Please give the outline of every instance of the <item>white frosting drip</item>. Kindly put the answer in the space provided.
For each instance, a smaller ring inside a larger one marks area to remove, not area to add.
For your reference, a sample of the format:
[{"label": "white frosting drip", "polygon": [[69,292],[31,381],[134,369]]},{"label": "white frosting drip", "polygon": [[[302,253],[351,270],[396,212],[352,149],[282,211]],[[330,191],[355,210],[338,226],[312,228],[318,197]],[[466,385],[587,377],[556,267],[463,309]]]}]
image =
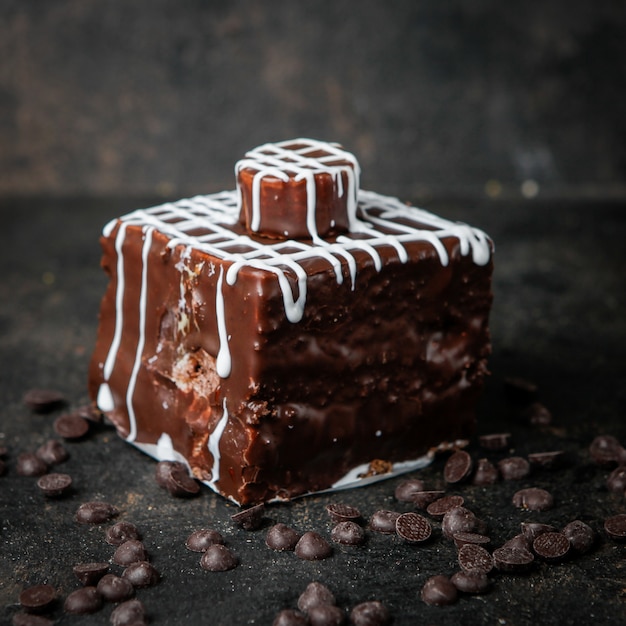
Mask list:
[{"label": "white frosting drip", "polygon": [[216,361],[216,369],[217,373],[221,378],[225,378],[230,375],[231,367],[231,360],[228,342],[228,336],[226,328],[223,291],[223,268],[221,266],[216,288],[216,311],[218,334],[220,341],[220,346]]},{"label": "white frosting drip", "polygon": [[107,383],[102,383],[99,388],[96,401],[97,405],[101,410],[106,412],[111,411],[115,408],[114,400],[109,386]]},{"label": "white frosting drip", "polygon": [[213,458],[212,476],[210,481],[205,481],[206,483],[214,488],[220,476],[220,461],[221,455],[219,447],[220,441],[226,426],[228,419],[228,411],[226,405],[226,400],[224,397],[223,406],[223,414],[210,436],[208,440],[208,448]]}]

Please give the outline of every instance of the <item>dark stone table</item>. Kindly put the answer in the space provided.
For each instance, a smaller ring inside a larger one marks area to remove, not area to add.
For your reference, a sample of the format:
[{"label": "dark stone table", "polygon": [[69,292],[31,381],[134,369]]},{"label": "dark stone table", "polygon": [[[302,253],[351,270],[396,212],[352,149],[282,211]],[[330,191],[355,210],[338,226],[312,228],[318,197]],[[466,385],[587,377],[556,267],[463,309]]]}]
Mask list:
[{"label": "dark stone table", "polygon": [[[393,493],[401,478],[338,494],[314,496],[266,508],[266,526],[251,533],[233,526],[230,516],[238,509],[206,489],[194,500],[175,499],[155,485],[153,461],[125,443],[106,425],[94,425],[85,440],[66,444],[71,456],[59,469],[73,475],[74,493],[60,500],[48,500],[37,490],[36,479],[17,475],[15,462],[19,452],[31,451],[53,435],[53,414],[36,415],[22,404],[23,392],[35,386],[64,391],[72,408],[86,402],[86,370],[95,337],[99,301],[106,283],[99,266],[98,234],[105,221],[151,201],[136,200],[4,200],[0,205],[2,228],[0,302],[0,445],[8,448],[6,476],[0,477],[0,623],[9,623],[18,609],[19,592],[27,585],[48,582],[58,589],[60,599],[52,613],[58,624],[109,624],[110,605],[88,618],[63,615],[62,599],[78,586],[71,569],[76,562],[110,560],[113,550],[103,539],[104,527],[77,525],[73,515],[81,502],[97,499],[109,501],[140,528],[152,561],[162,574],[161,584],[137,592],[154,624],[270,624],[279,610],[293,606],[310,580],[326,582],[346,610],[365,600],[378,599],[389,608],[396,624],[619,624],[626,614],[626,562],[624,545],[608,539],[602,529],[605,517],[626,511],[624,496],[606,490],[607,471],[591,462],[587,448],[597,434],[612,433],[626,443],[626,288],[626,206],[622,203],[519,201],[433,202],[428,208],[486,229],[496,241],[495,299],[492,318],[493,343],[492,372],[480,410],[479,433],[512,432],[512,455],[563,449],[566,460],[563,468],[535,470],[527,479],[484,487],[464,485],[447,490],[464,496],[468,507],[487,522],[494,548],[517,533],[523,520],[537,520],[560,527],[578,517],[599,531],[595,550],[557,565],[537,562],[528,575],[494,575],[492,588],[486,595],[461,597],[455,605],[442,608],[427,607],[418,597],[424,581],[433,574],[451,574],[458,569],[454,544],[442,538],[435,520],[435,539],[421,547],[407,545],[398,538],[369,532],[366,545],[354,548],[336,546],[333,557],[319,562],[301,561],[291,553],[275,553],[264,545],[265,532],[272,522],[282,521],[301,531],[312,529],[328,535],[331,529],[324,505],[333,501],[357,505],[366,518],[379,508],[407,511],[412,507],[394,500]],[[209,573],[199,567],[199,556],[183,546],[190,532],[203,526],[218,529],[240,560],[240,566],[226,573]],[[508,376],[522,376],[539,384],[539,398],[554,415],[550,426],[532,426],[506,401],[502,383]],[[522,512],[511,505],[512,494],[522,486],[544,486],[554,494],[555,508],[543,513]],[[418,474],[433,488],[445,488],[441,472],[445,456]],[[468,449],[474,458],[499,459],[504,453],[485,452],[473,441]]]}]

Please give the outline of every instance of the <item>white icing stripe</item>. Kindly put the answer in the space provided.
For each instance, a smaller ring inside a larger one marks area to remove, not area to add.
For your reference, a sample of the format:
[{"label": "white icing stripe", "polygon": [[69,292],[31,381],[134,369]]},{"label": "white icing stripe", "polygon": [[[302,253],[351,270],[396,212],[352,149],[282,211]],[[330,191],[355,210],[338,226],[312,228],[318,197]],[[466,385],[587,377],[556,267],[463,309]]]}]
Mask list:
[{"label": "white icing stripe", "polygon": [[220,460],[221,456],[219,447],[220,441],[226,426],[228,419],[228,411],[226,405],[226,400],[224,397],[223,406],[223,414],[210,436],[208,440],[208,448],[213,458],[213,463],[211,480],[205,482],[209,485],[214,488],[220,477]]},{"label": "white icing stripe", "polygon": [[223,268],[221,266],[216,288],[216,310],[218,334],[220,342],[219,350],[216,361],[216,370],[218,375],[222,378],[226,378],[230,375],[231,367],[231,358],[228,343],[228,336],[226,328],[223,291]]},{"label": "white icing stripe", "polygon": [[137,430],[133,399],[137,376],[140,368],[142,355],[145,342],[145,334],[147,291],[148,256],[151,248],[152,242],[153,227],[144,228],[144,241],[142,249],[142,268],[141,283],[139,303],[139,334],[135,357],[126,396],[126,402],[129,419],[129,434],[127,438],[128,441],[134,441],[137,434]]}]

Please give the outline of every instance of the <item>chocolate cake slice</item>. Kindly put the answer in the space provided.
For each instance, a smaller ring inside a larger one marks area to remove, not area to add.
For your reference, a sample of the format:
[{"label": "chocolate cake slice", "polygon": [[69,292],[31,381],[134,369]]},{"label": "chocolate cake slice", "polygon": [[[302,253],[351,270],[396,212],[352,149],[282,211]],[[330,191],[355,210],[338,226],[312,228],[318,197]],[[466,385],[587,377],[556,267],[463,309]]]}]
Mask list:
[{"label": "chocolate cake slice", "polygon": [[470,435],[490,353],[488,318],[491,303],[492,243],[481,230],[446,220],[392,198],[359,189],[359,167],[355,158],[338,145],[302,139],[257,147],[236,165],[237,189],[137,210],[106,225],[101,239],[104,269],[111,279],[102,302],[97,342],[90,369],[89,392],[123,437],[157,459],[185,461],[195,477],[240,505],[289,498],[310,492],[367,482],[373,474],[388,475],[425,464],[432,447]]}]

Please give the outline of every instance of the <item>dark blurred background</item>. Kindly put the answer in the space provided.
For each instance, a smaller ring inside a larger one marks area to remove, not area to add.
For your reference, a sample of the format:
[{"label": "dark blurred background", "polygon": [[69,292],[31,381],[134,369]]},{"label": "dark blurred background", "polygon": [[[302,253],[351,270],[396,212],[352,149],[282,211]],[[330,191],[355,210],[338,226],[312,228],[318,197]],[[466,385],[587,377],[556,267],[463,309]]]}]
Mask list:
[{"label": "dark blurred background", "polygon": [[0,0],[0,195],[182,196],[234,187],[233,164],[246,150],[261,143],[303,136],[339,141],[358,156],[363,170],[362,187],[412,198],[428,196],[626,197],[626,5],[623,0],[509,0],[328,0],[256,2],[237,0]]}]

